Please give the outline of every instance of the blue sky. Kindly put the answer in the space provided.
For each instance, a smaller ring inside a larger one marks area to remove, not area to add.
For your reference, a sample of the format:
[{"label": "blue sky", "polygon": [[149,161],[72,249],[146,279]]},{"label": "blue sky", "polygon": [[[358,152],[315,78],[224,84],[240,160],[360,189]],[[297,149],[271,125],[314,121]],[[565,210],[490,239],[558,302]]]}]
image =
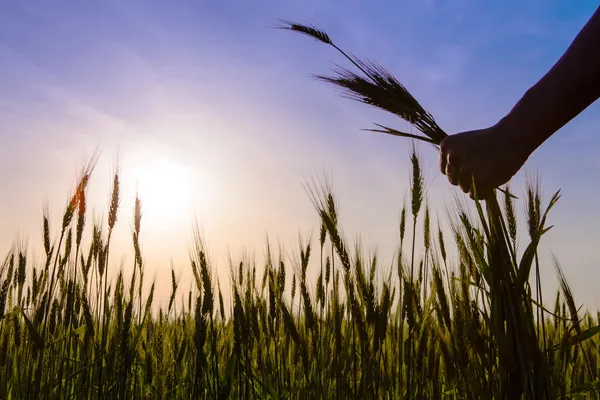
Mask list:
[{"label": "blue sky", "polygon": [[[114,263],[127,262],[132,203],[137,188],[146,199],[142,239],[148,265],[162,278],[173,261],[185,278],[192,217],[197,217],[218,263],[224,265],[227,253],[263,255],[264,235],[294,246],[299,232],[307,236],[318,227],[316,215],[302,185],[306,177],[324,170],[332,176],[339,198],[345,231],[350,239],[359,234],[367,249],[376,249],[389,259],[396,243],[398,217],[408,183],[408,141],[359,131],[377,122],[405,128],[405,122],[339,97],[335,90],[308,77],[314,73],[327,73],[332,64],[344,62],[333,50],[305,37],[272,29],[278,18],[318,24],[343,48],[381,63],[396,75],[449,133],[493,125],[553,65],[598,5],[594,2],[538,1],[493,3],[472,0],[403,2],[329,1],[233,1],[108,1],[88,2],[4,1],[0,6],[0,182],[4,199],[0,204],[0,253],[8,249],[18,235],[28,239],[34,254],[39,245],[42,206],[47,203],[57,222],[79,168],[98,146],[103,150],[90,189],[90,198],[98,219],[105,211],[114,156],[119,155],[124,182],[119,253]],[[561,260],[577,299],[592,308],[600,308],[596,287],[600,257],[593,249],[600,239],[597,178],[600,119],[596,103],[533,154],[523,171],[515,178],[513,186],[522,194],[525,173],[540,173],[546,199],[560,187],[564,195],[550,218],[556,228],[546,238],[542,258],[548,260],[553,252]],[[437,171],[435,150],[420,145],[432,205],[445,223],[444,206],[457,194]],[[554,269],[545,262],[543,273],[549,289],[554,287]]]}]

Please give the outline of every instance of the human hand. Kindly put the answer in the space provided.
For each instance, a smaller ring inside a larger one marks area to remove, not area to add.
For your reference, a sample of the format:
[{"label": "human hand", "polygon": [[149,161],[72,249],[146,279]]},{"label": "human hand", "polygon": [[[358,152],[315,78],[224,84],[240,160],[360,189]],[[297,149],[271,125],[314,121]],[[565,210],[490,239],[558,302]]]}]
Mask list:
[{"label": "human hand", "polygon": [[446,137],[440,144],[440,171],[447,176],[450,183],[460,188],[474,198],[472,183],[474,181],[479,199],[484,199],[490,195],[494,189],[508,182],[521,168],[528,158],[532,151],[526,142],[527,135],[518,133],[499,123],[491,128],[460,133]]}]

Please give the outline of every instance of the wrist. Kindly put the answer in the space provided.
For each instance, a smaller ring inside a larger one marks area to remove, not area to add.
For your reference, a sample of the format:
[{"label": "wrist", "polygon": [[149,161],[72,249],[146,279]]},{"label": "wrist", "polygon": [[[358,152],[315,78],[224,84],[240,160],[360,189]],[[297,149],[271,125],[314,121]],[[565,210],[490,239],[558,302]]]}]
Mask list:
[{"label": "wrist", "polygon": [[498,122],[497,126],[515,143],[518,143],[518,147],[529,156],[549,137],[554,133],[552,121],[552,117],[547,115],[544,111],[552,108],[545,102],[548,101],[541,88],[536,85],[528,90],[522,98],[508,114]]},{"label": "wrist", "polygon": [[539,140],[534,127],[526,120],[521,119],[516,115],[509,114],[503,118],[493,127],[493,131],[503,136],[503,139],[513,144],[512,149],[513,147],[516,157],[524,161],[542,144]]}]

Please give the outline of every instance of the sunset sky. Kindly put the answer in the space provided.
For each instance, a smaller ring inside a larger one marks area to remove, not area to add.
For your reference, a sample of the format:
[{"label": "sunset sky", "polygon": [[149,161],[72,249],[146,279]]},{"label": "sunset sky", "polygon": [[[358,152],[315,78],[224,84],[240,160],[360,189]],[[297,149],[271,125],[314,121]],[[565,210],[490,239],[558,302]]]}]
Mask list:
[{"label": "sunset sky", "polygon": [[[304,187],[307,177],[325,172],[334,180],[345,234],[350,241],[359,236],[366,250],[379,250],[383,265],[389,265],[398,237],[398,219],[408,186],[410,141],[360,131],[378,122],[405,129],[405,122],[340,97],[336,90],[310,78],[311,73],[327,74],[333,64],[345,61],[329,47],[293,33],[272,29],[279,18],[318,25],[326,30],[337,44],[357,55],[378,61],[392,72],[435,117],[441,127],[451,133],[489,126],[505,115],[524,92],[552,66],[598,6],[595,2],[549,1],[513,1],[497,3],[470,0],[434,1],[171,1],[4,1],[0,4],[0,255],[5,254],[18,237],[28,240],[31,257],[40,256],[42,209],[47,203],[53,218],[53,232],[58,232],[62,211],[81,168],[97,149],[102,151],[90,185],[89,198],[97,218],[105,217],[111,178],[117,156],[123,180],[123,198],[112,265],[131,265],[130,236],[133,202],[137,189],[143,201],[142,246],[149,275],[157,274],[161,298],[168,292],[171,259],[184,280],[189,278],[187,252],[191,244],[193,220],[197,219],[209,245],[219,277],[227,283],[227,252],[236,260],[245,252],[262,259],[266,234],[274,243],[281,242],[293,257],[300,232],[305,237],[318,231],[318,219]],[[551,253],[559,257],[578,303],[592,309],[600,308],[597,286],[600,275],[600,213],[597,205],[600,200],[600,104],[593,105],[537,151],[512,183],[517,195],[523,195],[525,174],[540,173],[546,202],[561,187],[563,195],[548,221],[556,227],[546,235],[542,250],[544,284],[552,293],[556,285]],[[420,145],[432,208],[445,225],[446,208],[457,193],[437,170],[437,154],[432,147]]]}]

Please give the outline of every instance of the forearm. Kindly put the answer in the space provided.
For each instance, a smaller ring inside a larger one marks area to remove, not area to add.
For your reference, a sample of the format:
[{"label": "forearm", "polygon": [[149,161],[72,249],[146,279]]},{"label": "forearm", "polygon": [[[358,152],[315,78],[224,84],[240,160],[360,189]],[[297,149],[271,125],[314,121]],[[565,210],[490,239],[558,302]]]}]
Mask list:
[{"label": "forearm", "polygon": [[509,125],[511,131],[517,131],[524,135],[522,142],[531,153],[548,138],[600,97],[600,9],[599,7],[565,53],[547,74],[527,92],[511,111],[500,123]]}]

